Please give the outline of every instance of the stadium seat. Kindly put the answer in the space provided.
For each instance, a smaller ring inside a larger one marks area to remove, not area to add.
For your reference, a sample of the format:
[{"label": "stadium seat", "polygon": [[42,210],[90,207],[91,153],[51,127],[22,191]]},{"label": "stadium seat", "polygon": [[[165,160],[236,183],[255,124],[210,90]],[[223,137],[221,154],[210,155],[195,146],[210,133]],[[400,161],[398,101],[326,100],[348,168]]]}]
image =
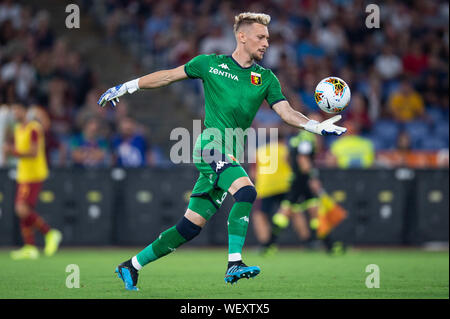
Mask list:
[{"label": "stadium seat", "polygon": [[443,149],[448,149],[448,142],[445,140],[436,136],[432,135],[431,135],[426,138],[422,140],[420,147],[423,150],[437,151]]},{"label": "stadium seat", "polygon": [[429,107],[431,108],[427,108],[426,113],[428,117],[430,117],[433,123],[437,123],[443,120],[445,117],[444,113],[439,109],[435,107]]},{"label": "stadium seat", "polygon": [[426,139],[426,138],[429,134],[429,129],[427,124],[423,122],[418,121],[414,121],[412,122],[406,123],[404,127],[405,130],[409,135],[411,139],[411,143],[413,148],[416,149],[421,148],[422,141]]},{"label": "stadium seat", "polygon": [[376,135],[371,135],[369,138],[372,142],[374,146],[376,151],[383,150],[390,148],[392,145],[388,145],[383,138],[380,137]]},{"label": "stadium seat", "polygon": [[389,120],[383,120],[376,122],[373,128],[372,133],[372,137],[375,136],[378,138],[382,139],[386,147],[394,146],[396,144],[396,140],[400,130],[399,126],[396,122]]},{"label": "stadium seat", "polygon": [[434,128],[433,131],[434,135],[441,138],[446,140],[448,144],[449,138],[449,122],[446,120],[440,120],[434,124]]}]

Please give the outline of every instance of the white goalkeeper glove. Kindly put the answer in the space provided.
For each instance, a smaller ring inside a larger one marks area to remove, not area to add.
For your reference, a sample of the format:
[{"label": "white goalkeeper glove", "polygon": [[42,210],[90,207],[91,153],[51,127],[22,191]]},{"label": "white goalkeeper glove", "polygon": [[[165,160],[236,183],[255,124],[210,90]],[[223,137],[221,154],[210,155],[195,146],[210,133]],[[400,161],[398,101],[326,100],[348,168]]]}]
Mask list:
[{"label": "white goalkeeper glove", "polygon": [[139,90],[138,79],[135,79],[130,81],[123,84],[120,84],[107,90],[105,93],[103,93],[97,103],[99,105],[103,107],[107,102],[111,103],[114,108],[119,101],[119,97],[127,93],[131,94]]},{"label": "white goalkeeper glove", "polygon": [[333,117],[322,122],[320,122],[313,120],[309,120],[306,124],[302,125],[304,129],[310,132],[321,135],[340,135],[346,132],[346,128],[334,125],[335,122],[339,121],[342,117],[341,115],[337,115]]}]

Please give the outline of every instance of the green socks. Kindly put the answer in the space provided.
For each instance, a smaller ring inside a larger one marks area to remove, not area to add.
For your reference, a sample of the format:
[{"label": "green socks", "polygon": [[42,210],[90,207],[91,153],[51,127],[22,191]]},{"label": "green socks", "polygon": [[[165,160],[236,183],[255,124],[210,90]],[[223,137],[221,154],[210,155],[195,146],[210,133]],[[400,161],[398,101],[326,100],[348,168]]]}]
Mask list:
[{"label": "green socks", "polygon": [[[161,233],[159,237],[132,259],[133,264],[138,270],[147,264],[172,252],[181,245],[190,240],[200,233],[201,227],[194,224],[184,217],[178,224]],[[233,206],[229,214],[228,221],[229,255],[228,261],[237,261],[241,260],[241,254],[247,232],[249,221],[249,217],[253,203],[256,197],[256,192],[252,186],[245,186],[238,191],[234,196],[236,201]]]},{"label": "green socks", "polygon": [[157,239],[144,249],[136,256],[137,260],[141,266],[145,266],[147,264],[172,252],[181,245],[187,241],[178,231],[175,226],[174,226],[161,233]]},{"label": "green socks", "polygon": [[235,202],[229,214],[228,221],[228,227],[229,249],[229,261],[234,261],[241,260],[241,254],[245,239],[248,227],[249,221],[249,217],[252,206],[252,203],[246,202]]}]

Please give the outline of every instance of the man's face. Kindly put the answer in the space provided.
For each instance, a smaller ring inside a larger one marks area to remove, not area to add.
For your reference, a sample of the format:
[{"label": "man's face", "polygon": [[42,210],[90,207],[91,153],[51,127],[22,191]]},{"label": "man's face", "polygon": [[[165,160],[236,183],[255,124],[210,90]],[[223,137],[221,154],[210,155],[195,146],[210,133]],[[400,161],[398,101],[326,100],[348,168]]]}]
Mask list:
[{"label": "man's face", "polygon": [[95,137],[98,131],[99,127],[99,125],[98,121],[94,119],[90,119],[86,124],[84,128],[84,133],[87,138],[91,138]]},{"label": "man's face", "polygon": [[410,82],[404,81],[403,81],[400,86],[400,89],[403,94],[407,95],[411,93],[412,92],[412,88],[410,84],[408,83]]},{"label": "man's face", "polygon": [[24,120],[26,115],[26,109],[20,104],[13,104],[11,109],[14,117],[16,121],[20,121],[19,122]]},{"label": "man's face", "polygon": [[121,133],[125,136],[132,136],[134,132],[135,128],[134,123],[131,119],[125,119],[121,121],[120,127]]},{"label": "man's face", "polygon": [[243,33],[241,39],[244,43],[244,47],[251,57],[253,59],[257,61],[261,61],[263,57],[265,52],[269,46],[268,42],[269,38],[268,28],[261,24],[257,23],[253,23],[250,25],[243,26],[242,30],[238,31]]}]

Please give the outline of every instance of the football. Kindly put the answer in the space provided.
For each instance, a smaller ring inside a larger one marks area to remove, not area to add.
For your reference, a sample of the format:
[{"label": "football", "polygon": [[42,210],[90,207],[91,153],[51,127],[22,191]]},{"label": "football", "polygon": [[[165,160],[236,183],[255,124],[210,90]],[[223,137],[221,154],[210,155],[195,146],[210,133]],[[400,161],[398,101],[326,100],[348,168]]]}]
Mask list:
[{"label": "football", "polygon": [[350,88],[345,81],[337,77],[327,77],[319,82],[315,90],[315,95],[314,93],[315,100],[320,109],[327,113],[336,114],[342,112],[347,106],[350,100],[351,96]]}]

